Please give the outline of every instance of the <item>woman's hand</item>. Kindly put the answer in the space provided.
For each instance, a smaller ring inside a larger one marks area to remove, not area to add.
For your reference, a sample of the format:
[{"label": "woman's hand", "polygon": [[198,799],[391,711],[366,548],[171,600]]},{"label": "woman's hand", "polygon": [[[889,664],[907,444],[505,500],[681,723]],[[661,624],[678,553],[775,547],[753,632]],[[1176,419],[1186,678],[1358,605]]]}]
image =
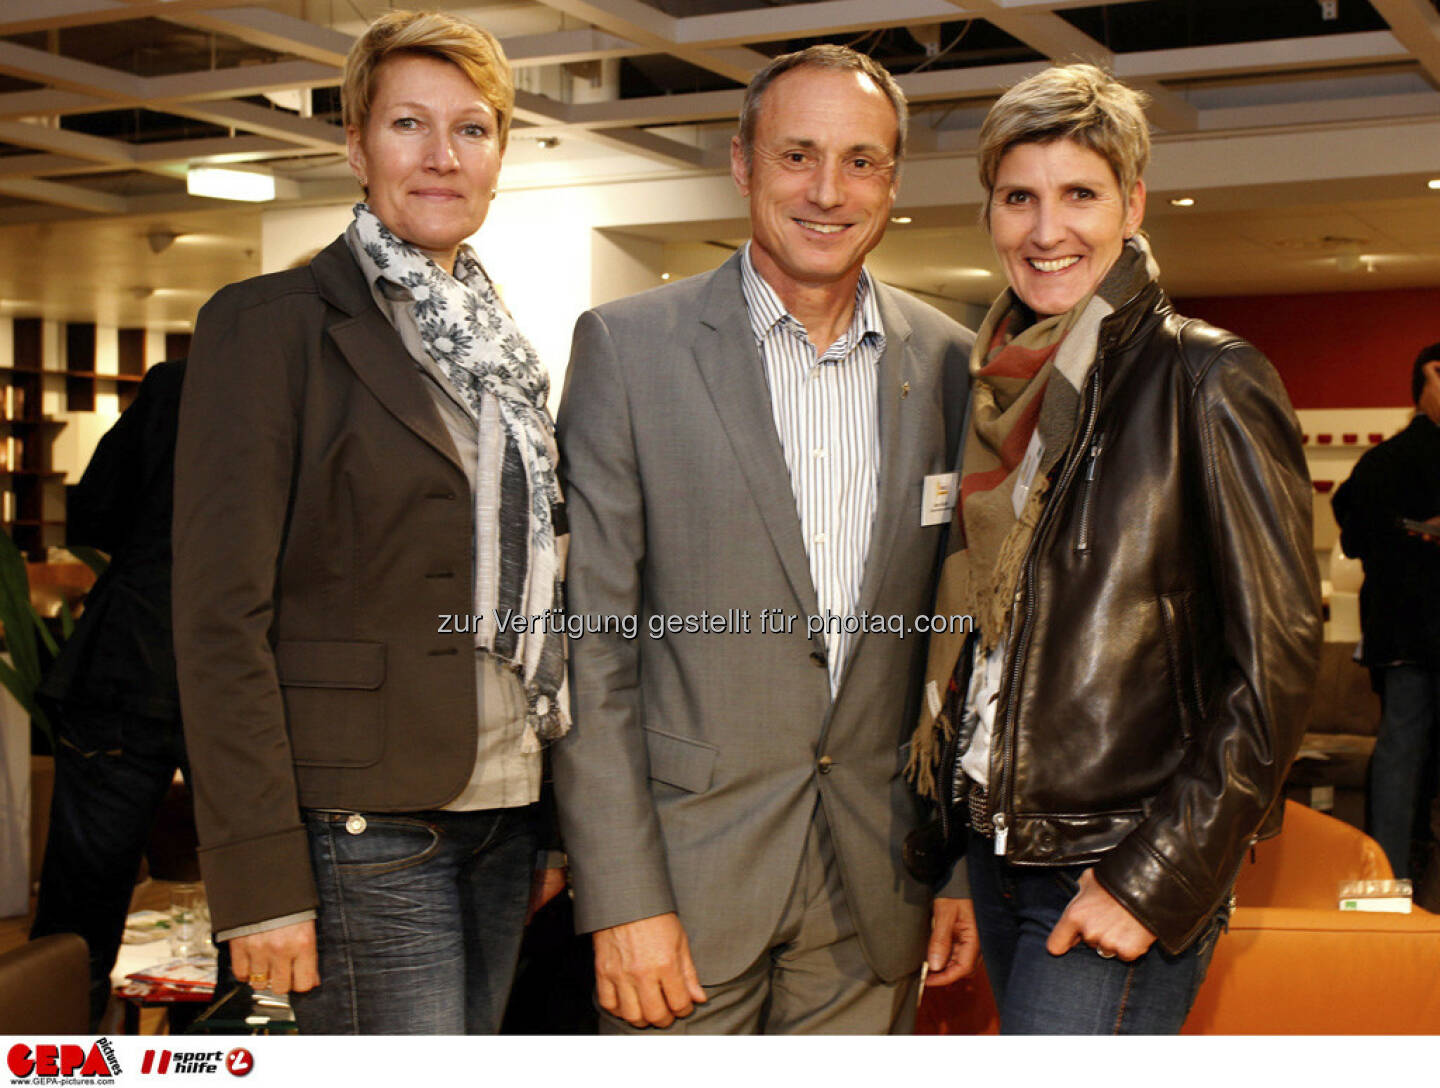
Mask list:
[{"label": "woman's hand", "polygon": [[1079,890],[1066,908],[1047,940],[1046,949],[1051,955],[1062,956],[1078,943],[1088,944],[1103,958],[1117,957],[1124,961],[1132,961],[1144,955],[1156,937],[1095,880],[1092,869],[1086,869],[1079,878]]},{"label": "woman's hand", "polygon": [[314,921],[308,920],[229,940],[233,972],[238,980],[247,982],[254,989],[279,994],[308,991],[320,984]]}]

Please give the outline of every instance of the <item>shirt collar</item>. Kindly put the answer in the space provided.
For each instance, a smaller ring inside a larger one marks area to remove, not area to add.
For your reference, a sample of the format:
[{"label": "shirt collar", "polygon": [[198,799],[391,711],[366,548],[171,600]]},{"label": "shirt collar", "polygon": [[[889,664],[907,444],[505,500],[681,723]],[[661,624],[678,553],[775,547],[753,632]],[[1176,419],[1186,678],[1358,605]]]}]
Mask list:
[{"label": "shirt collar", "polygon": [[[761,344],[779,323],[789,320],[798,328],[804,327],[786,309],[778,294],[755,268],[751,256],[751,242],[747,241],[742,250],[741,265],[742,293],[747,305],[752,329],[757,341]],[[856,298],[850,326],[842,340],[848,353],[868,335],[875,335],[883,351],[885,337],[871,278],[867,270],[862,267],[856,290]]]}]

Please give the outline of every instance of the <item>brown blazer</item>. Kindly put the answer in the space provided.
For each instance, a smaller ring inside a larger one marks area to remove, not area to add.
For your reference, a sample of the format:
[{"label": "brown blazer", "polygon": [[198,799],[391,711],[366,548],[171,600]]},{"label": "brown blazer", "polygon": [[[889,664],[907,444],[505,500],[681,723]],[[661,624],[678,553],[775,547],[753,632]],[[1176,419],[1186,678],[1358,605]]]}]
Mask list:
[{"label": "brown blazer", "polygon": [[199,313],[181,408],[175,470],[174,605],[176,657],[185,730],[193,771],[201,862],[217,931],[275,918],[316,906],[316,894],[300,807],[403,811],[441,807],[460,792],[474,767],[477,692],[470,636],[438,632],[438,616],[471,611],[473,511],[467,478],[417,367],[374,300],[342,237],[303,268],[251,279],[222,289]]}]

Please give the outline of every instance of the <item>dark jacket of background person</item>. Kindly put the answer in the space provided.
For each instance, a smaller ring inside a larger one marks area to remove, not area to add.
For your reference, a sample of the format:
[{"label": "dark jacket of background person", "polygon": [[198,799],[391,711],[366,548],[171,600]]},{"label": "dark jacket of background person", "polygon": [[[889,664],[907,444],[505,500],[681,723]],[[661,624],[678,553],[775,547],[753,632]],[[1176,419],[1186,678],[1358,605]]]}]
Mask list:
[{"label": "dark jacket of background person", "polygon": [[1404,663],[1432,670],[1440,669],[1440,555],[1434,541],[1408,534],[1400,523],[1402,517],[1421,521],[1440,515],[1440,427],[1423,415],[1417,415],[1404,431],[1362,455],[1349,478],[1337,490],[1332,501],[1345,554],[1362,560],[1365,576],[1360,596],[1362,631],[1362,663],[1372,668]]},{"label": "dark jacket of background person", "polygon": [[342,236],[307,266],[225,287],[200,312],[182,406],[176,472],[174,617],[180,689],[195,788],[201,864],[217,933],[316,907],[308,840],[299,807],[404,812],[441,808],[463,789],[475,763],[477,694],[473,642],[466,636],[437,632],[439,615],[471,611],[473,514],[467,477],[421,376],[397,333],[379,309]]},{"label": "dark jacket of background person", "polygon": [[[67,497],[67,543],[95,547],[111,556],[111,563],[85,598],[85,610],[38,690],[43,697],[58,702],[87,705],[165,721],[179,721],[171,622],[171,528],[175,427],[185,368],[184,362],[165,362],[150,368],[132,405],[101,439],[82,477]],[[74,737],[81,748],[106,747],[114,738]]]},{"label": "dark jacket of background person", "polygon": [[[172,648],[170,606],[170,536],[176,419],[186,364],[174,361],[153,367],[142,382],[135,401],[101,440],[81,480],[68,496],[69,542],[97,547],[110,554],[110,564],[87,596],[85,610],[37,693],[56,727],[55,787],[32,935],[79,933],[89,946],[92,1031],[100,1022],[110,997],[110,979],[140,863],[176,771],[185,762]],[[184,830],[171,842],[184,855]]]}]

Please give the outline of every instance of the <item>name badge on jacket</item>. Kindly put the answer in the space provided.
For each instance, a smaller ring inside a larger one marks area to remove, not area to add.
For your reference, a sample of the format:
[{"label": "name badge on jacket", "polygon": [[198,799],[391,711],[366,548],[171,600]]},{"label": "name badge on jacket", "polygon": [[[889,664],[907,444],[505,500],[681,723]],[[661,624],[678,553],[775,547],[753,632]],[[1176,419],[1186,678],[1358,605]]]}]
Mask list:
[{"label": "name badge on jacket", "polygon": [[927,475],[924,479],[921,509],[921,527],[948,523],[953,515],[958,497],[958,473],[951,472]]}]

